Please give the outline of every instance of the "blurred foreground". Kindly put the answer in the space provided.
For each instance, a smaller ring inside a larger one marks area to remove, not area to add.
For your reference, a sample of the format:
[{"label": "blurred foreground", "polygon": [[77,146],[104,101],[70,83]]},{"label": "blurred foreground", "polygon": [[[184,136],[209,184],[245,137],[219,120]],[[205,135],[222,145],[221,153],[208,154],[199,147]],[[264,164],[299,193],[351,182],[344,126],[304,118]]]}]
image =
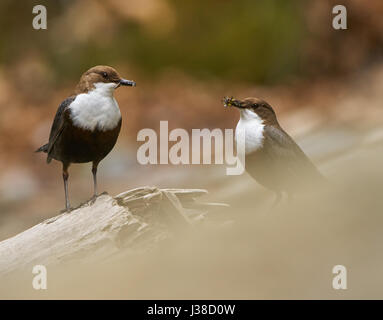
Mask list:
[{"label": "blurred foreground", "polygon": [[[383,259],[382,250],[383,236],[381,231],[383,200],[381,196],[383,149],[382,133],[374,132],[361,144],[320,165],[321,171],[331,180],[332,188],[307,197],[299,197],[291,203],[284,202],[274,209],[270,209],[272,200],[267,191],[257,189],[254,182],[247,176],[238,177],[226,185],[217,186],[208,197],[217,200],[223,199],[232,206],[222,211],[223,219],[228,220],[226,224],[203,223],[160,243],[158,247],[142,252],[127,247],[123,256],[112,257],[103,263],[85,262],[77,259],[55,268],[48,268],[48,291],[34,291],[31,284],[33,276],[30,270],[2,278],[0,293],[1,298],[46,298],[167,299],[320,299],[347,298],[376,299],[381,298]],[[339,263],[348,269],[348,290],[337,290],[332,289],[332,268]]]}]

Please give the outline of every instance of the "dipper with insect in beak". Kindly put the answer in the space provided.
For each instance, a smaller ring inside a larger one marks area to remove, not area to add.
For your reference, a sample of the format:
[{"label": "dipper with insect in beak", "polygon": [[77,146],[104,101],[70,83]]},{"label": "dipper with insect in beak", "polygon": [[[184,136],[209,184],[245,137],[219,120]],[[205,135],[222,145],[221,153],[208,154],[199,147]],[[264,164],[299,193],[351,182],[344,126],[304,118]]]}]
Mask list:
[{"label": "dipper with insect in beak", "polygon": [[256,98],[248,98],[241,100],[226,97],[223,102],[226,107],[235,107],[239,109],[240,113],[240,119],[236,128],[236,136],[237,140],[239,130],[245,130],[245,161],[246,171],[259,183],[265,187],[275,192],[276,195],[275,204],[279,202],[283,192],[286,192],[290,198],[293,194],[302,192],[308,190],[313,184],[320,184],[326,181],[325,179],[310,160],[301,149],[287,133],[280,127],[274,110],[266,101]]},{"label": "dipper with insect in beak", "polygon": [[47,164],[53,159],[63,162],[63,174],[65,194],[65,206],[67,211],[71,210],[68,195],[68,168],[71,163],[83,163],[92,162],[92,169],[94,184],[94,199],[97,195],[97,167],[101,160],[105,158],[115,145],[121,128],[121,116],[119,107],[113,95],[115,89],[121,86],[136,86],[134,81],[122,79],[114,68],[107,66],[95,66],[84,73],[81,77],[76,89],[75,94],[66,99],[60,104],[53,122],[48,143],[39,148],[36,152],[43,152],[47,153]]}]

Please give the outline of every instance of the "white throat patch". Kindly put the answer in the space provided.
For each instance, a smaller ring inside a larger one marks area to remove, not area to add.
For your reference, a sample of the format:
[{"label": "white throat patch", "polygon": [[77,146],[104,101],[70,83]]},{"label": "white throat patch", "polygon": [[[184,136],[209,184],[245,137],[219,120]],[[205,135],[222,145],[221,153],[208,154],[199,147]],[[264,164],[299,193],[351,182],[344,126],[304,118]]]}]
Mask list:
[{"label": "white throat patch", "polygon": [[262,147],[263,143],[263,131],[264,127],[263,120],[254,112],[247,109],[240,109],[240,119],[236,127],[236,139],[238,139],[237,135],[239,130],[245,130],[245,150],[246,154],[251,153]]},{"label": "white throat patch", "polygon": [[76,96],[75,100],[70,104],[69,108],[71,112],[70,115],[74,125],[83,129],[94,131],[96,129],[103,131],[114,129],[118,124],[121,118],[121,115],[119,107],[113,95],[114,90],[118,85],[114,83],[104,83],[95,83],[95,88],[87,93],[83,93]]}]

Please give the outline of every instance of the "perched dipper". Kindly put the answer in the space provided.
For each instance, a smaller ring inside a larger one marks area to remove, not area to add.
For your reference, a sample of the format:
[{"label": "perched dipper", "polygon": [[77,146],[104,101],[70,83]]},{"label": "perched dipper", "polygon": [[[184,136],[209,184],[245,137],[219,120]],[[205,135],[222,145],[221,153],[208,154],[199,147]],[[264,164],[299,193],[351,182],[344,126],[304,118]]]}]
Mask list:
[{"label": "perched dipper", "polygon": [[94,184],[94,197],[97,197],[97,168],[99,163],[113,148],[117,140],[121,126],[121,116],[119,107],[113,95],[114,90],[120,86],[136,86],[134,81],[122,79],[114,68],[107,66],[95,66],[84,73],[81,77],[76,89],[75,94],[64,100],[60,105],[55,116],[50,133],[49,142],[35,151],[47,153],[47,164],[53,159],[63,162],[63,174],[65,194],[65,202],[66,210],[69,211],[70,207],[68,196],[68,168],[71,163],[80,163],[93,162],[92,169]]},{"label": "perched dipper", "polygon": [[293,194],[302,192],[307,190],[315,184],[319,185],[325,182],[325,179],[310,160],[301,149],[294,141],[280,126],[273,108],[266,101],[255,98],[247,98],[243,100],[238,100],[226,97],[223,102],[226,107],[232,106],[240,109],[240,119],[236,127],[236,139],[238,139],[238,134],[239,130],[245,130],[245,161],[246,171],[259,183],[265,187],[275,192],[276,195],[275,204],[280,200],[283,192],[286,192],[290,198]]}]

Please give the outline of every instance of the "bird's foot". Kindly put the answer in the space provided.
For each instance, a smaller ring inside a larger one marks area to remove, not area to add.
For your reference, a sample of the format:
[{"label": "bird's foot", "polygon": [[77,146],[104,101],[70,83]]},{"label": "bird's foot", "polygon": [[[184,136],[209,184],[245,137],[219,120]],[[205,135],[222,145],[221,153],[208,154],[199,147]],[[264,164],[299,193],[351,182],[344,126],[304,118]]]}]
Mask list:
[{"label": "bird's foot", "polygon": [[62,209],[60,212],[60,214],[67,214],[74,210],[74,208],[70,207],[68,208]]},{"label": "bird's foot", "polygon": [[88,202],[89,205],[93,205],[96,201],[99,195],[98,194],[94,194],[90,199]]},{"label": "bird's foot", "polygon": [[103,195],[107,195],[108,193],[105,191],[99,194],[95,194],[89,199],[88,203],[89,205],[93,205],[96,201],[99,196]]}]

